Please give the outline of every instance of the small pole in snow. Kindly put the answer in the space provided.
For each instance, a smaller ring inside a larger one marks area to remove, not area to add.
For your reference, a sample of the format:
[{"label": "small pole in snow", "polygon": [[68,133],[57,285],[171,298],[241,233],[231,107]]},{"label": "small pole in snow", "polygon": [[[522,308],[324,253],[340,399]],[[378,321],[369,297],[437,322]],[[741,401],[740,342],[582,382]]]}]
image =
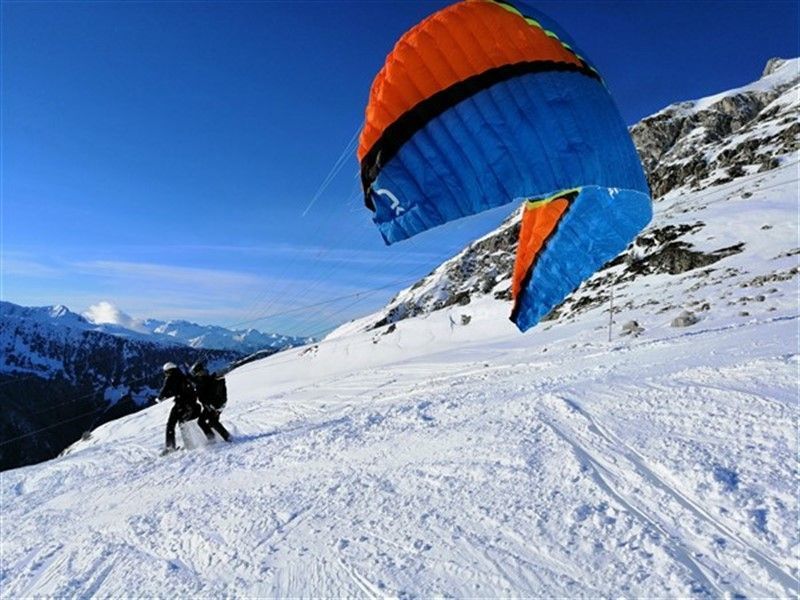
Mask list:
[{"label": "small pole in snow", "polygon": [[609,313],[608,336],[608,342],[610,343],[612,338],[612,334],[613,312],[613,286],[610,291],[610,304]]}]

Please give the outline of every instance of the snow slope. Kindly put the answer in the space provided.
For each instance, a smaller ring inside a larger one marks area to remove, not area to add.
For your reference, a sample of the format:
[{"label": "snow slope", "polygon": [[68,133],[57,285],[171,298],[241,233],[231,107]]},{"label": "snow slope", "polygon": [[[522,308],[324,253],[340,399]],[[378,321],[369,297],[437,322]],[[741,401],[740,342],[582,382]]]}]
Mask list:
[{"label": "snow slope", "polygon": [[[134,319],[109,303],[101,302],[82,315],[69,311],[65,306],[27,307],[0,301],[0,464],[0,470],[34,463],[54,457],[94,426],[137,410],[156,394],[162,382],[161,366],[168,361],[188,365],[202,359],[213,372],[273,353],[292,345],[299,345],[309,340],[264,333],[251,329],[235,331],[213,326],[202,326],[184,321],[160,322]],[[255,357],[249,353],[259,351]]]},{"label": "snow slope", "polygon": [[133,412],[149,402],[161,385],[161,367],[167,360],[188,365],[201,358],[213,369],[222,368],[243,357],[242,353],[220,350],[200,350],[178,344],[172,339],[143,334],[113,323],[96,324],[62,306],[30,308],[0,301],[0,439],[0,470],[33,463],[55,457],[84,433],[99,424]]},{"label": "snow slope", "polygon": [[527,337],[506,331],[489,340],[469,340],[469,328],[449,330],[449,324],[416,318],[398,326],[402,333],[379,354],[363,336],[343,337],[310,351],[246,366],[230,376],[231,407],[224,415],[238,441],[156,459],[168,408],[165,404],[105,426],[62,459],[2,474],[3,562],[0,580],[4,597],[113,595],[176,596],[233,594],[255,596],[571,596],[784,596],[796,593],[798,576],[796,431],[797,315],[782,313],[679,333],[666,328],[646,338],[605,345],[580,325]]},{"label": "snow slope", "polygon": [[[157,458],[169,406],[163,404],[104,426],[58,460],[2,474],[2,596],[189,596],[193,595],[304,596],[601,596],[784,597],[798,594],[797,424],[798,338],[797,279],[762,277],[797,268],[797,255],[775,258],[773,248],[796,242],[796,184],[784,169],[746,181],[749,197],[718,191],[729,205],[722,219],[723,202],[704,204],[705,221],[763,244],[718,262],[718,272],[739,271],[690,292],[699,279],[691,271],[677,276],[658,274],[621,284],[616,294],[631,301],[624,318],[634,317],[646,330],[638,337],[605,338],[608,314],[601,306],[520,336],[505,319],[507,304],[488,297],[397,323],[394,330],[363,331],[356,322],[325,341],[248,364],[229,375],[230,408],[223,415],[238,440]],[[657,313],[645,298],[666,300],[681,295],[687,305],[702,297],[713,306],[694,327],[670,327],[674,311]],[[749,316],[740,310],[754,285],[769,298],[748,301]],[[662,208],[682,215],[687,197],[678,196]],[[769,237],[752,224],[772,223]]]}]

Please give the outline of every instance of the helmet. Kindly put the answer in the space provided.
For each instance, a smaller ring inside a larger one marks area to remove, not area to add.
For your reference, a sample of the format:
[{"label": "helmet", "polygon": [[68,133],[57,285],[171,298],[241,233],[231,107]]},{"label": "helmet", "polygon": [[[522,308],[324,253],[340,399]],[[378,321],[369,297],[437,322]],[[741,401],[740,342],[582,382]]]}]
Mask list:
[{"label": "helmet", "polygon": [[171,362],[168,362],[163,365],[163,370],[164,372],[168,372],[170,371],[178,368],[177,365]]},{"label": "helmet", "polygon": [[204,363],[201,361],[197,361],[191,366],[190,370],[192,374],[197,375],[204,373],[206,370]]}]

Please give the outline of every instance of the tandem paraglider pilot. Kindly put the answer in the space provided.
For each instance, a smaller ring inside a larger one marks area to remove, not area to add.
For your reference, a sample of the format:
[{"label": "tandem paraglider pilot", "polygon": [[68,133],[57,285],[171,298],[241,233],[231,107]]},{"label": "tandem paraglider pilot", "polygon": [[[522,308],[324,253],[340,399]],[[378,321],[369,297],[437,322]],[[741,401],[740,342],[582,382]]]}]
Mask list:
[{"label": "tandem paraglider pilot", "polygon": [[218,419],[227,402],[227,392],[224,378],[208,372],[203,362],[196,362],[190,369],[191,376],[202,411],[198,420],[198,424],[203,431],[209,441],[213,441],[215,431],[227,442],[231,442],[231,435]]},{"label": "tandem paraglider pilot", "polygon": [[188,377],[173,362],[166,362],[163,367],[165,378],[164,383],[157,397],[159,402],[172,397],[174,402],[167,421],[165,447],[162,454],[166,454],[177,449],[175,438],[175,429],[177,424],[187,422],[198,418],[201,413],[201,409],[197,401],[194,387]]}]

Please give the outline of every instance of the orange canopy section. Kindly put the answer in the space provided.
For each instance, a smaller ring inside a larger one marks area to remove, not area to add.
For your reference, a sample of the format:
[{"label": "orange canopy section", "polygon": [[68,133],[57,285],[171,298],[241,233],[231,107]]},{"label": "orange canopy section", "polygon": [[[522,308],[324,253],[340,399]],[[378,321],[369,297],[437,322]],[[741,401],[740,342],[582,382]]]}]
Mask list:
[{"label": "orange canopy section", "polygon": [[522,17],[489,0],[465,0],[433,14],[403,35],[387,58],[386,62],[374,81],[366,111],[365,125],[361,133],[358,155],[359,162],[378,140],[387,127],[420,102],[454,84],[491,69],[521,62],[550,61],[582,65],[581,61],[558,40],[547,35],[543,29],[530,24]]},{"label": "orange canopy section", "polygon": [[512,289],[512,297],[515,301],[526,284],[525,280],[531,270],[533,263],[569,205],[569,200],[565,198],[559,198],[554,200],[534,203],[525,203],[514,269]]}]

